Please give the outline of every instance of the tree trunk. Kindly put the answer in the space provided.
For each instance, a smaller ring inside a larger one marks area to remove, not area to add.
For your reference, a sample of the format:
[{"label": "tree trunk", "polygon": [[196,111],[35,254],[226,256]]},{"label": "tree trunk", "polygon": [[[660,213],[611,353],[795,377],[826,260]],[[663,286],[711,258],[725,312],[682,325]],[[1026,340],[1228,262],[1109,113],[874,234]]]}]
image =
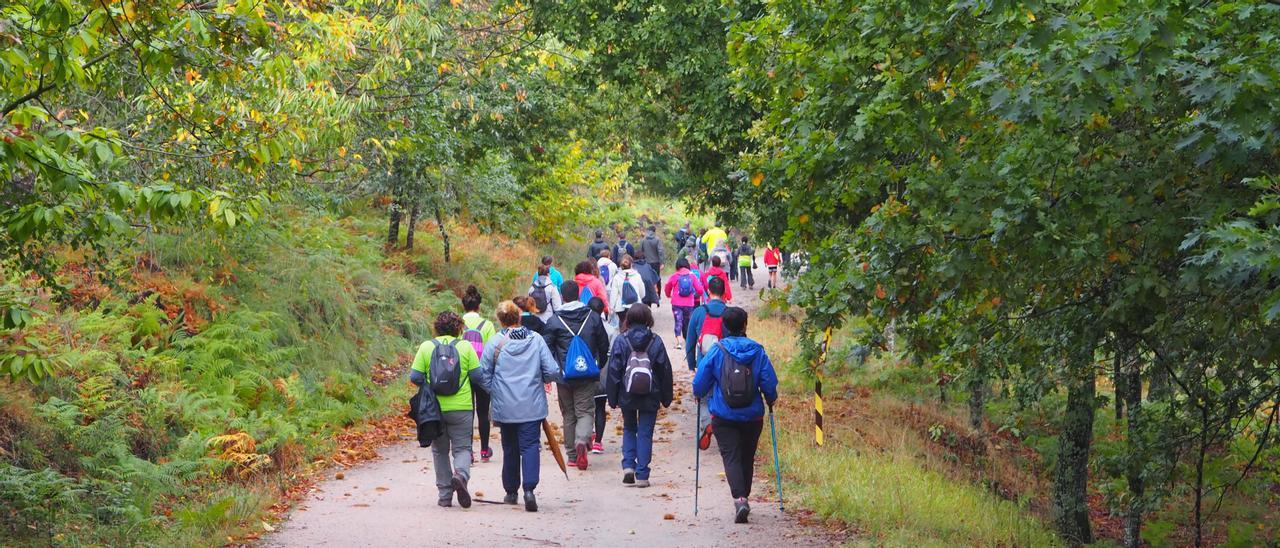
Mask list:
[{"label": "tree trunk", "polygon": [[1059,437],[1059,451],[1054,473],[1052,500],[1052,512],[1055,526],[1062,537],[1068,544],[1076,546],[1093,542],[1089,518],[1088,493],[1088,468],[1092,438],[1096,391],[1095,378],[1091,372],[1086,372],[1081,378],[1072,380],[1069,386],[1061,433]]},{"label": "tree trunk", "polygon": [[1123,393],[1117,393],[1117,400],[1122,398],[1127,410],[1127,443],[1128,460],[1126,470],[1126,477],[1130,498],[1125,517],[1125,529],[1124,544],[1126,548],[1138,548],[1141,544],[1142,519],[1145,509],[1143,472],[1149,459],[1149,450],[1143,430],[1141,363],[1139,355],[1127,356],[1123,374]]},{"label": "tree trunk", "polygon": [[1117,342],[1114,355],[1112,376],[1115,390],[1114,397],[1114,416],[1116,421],[1122,420],[1126,404],[1124,395],[1127,394],[1127,382],[1128,378],[1124,371],[1122,371],[1127,352]]},{"label": "tree trunk", "polygon": [[988,389],[987,374],[986,370],[975,363],[967,386],[969,394],[968,402],[969,422],[972,429],[980,431],[984,423],[985,405]]},{"label": "tree trunk", "polygon": [[386,245],[387,249],[393,249],[398,242],[401,216],[401,209],[398,201],[393,201],[389,206],[389,225]]},{"label": "tree trunk", "polygon": [[406,240],[405,249],[411,251],[414,249],[414,245],[415,230],[419,213],[419,204],[415,203],[411,208],[408,223],[406,230]]},{"label": "tree trunk", "polygon": [[1203,547],[1203,518],[1202,514],[1205,482],[1204,471],[1208,448],[1210,443],[1208,430],[1209,426],[1208,408],[1200,404],[1200,431],[1198,437],[1198,447],[1195,471],[1194,512],[1195,548]]},{"label": "tree trunk", "polygon": [[441,208],[437,203],[434,208],[434,215],[443,244],[443,256],[446,264],[451,261],[451,255],[450,240],[443,217]]}]

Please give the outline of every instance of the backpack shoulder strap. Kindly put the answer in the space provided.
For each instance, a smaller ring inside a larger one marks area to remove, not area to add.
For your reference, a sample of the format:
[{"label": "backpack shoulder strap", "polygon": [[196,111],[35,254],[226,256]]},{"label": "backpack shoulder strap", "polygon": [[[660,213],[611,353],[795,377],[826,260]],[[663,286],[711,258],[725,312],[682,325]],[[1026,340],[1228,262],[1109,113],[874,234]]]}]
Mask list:
[{"label": "backpack shoulder strap", "polygon": [[589,312],[586,319],[576,332],[572,329],[567,324],[562,316],[557,315],[557,319],[559,319],[564,328],[571,333],[574,337],[578,337],[579,335],[585,327],[590,318],[590,312]]}]

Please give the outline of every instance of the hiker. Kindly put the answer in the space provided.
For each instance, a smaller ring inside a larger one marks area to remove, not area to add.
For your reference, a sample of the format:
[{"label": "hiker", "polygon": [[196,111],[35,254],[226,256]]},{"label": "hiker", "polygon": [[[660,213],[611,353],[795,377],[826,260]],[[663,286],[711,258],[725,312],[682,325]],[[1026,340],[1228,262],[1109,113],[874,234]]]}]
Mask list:
[{"label": "hiker", "polygon": [[548,415],[547,399],[541,384],[561,380],[561,372],[544,340],[522,325],[520,308],[513,301],[504,301],[497,306],[496,316],[503,329],[491,341],[480,360],[479,384],[492,394],[493,420],[499,427],[503,452],[502,463],[502,483],[505,491],[504,504],[517,504],[517,488],[523,488],[525,509],[530,512],[538,511],[534,491],[539,482],[542,423]]},{"label": "hiker", "polygon": [[731,228],[729,231],[729,236],[724,243],[728,254],[725,258],[724,266],[728,271],[731,282],[739,279],[739,265],[737,260],[738,256],[737,251],[740,234],[737,228]]},{"label": "hiker", "polygon": [[[575,268],[575,276],[574,281],[580,290],[575,293],[584,305],[588,303],[592,297],[598,297],[603,300],[608,298],[607,290],[597,274],[595,268],[595,263],[588,261],[582,261]],[[610,313],[606,302],[605,314]],[[568,296],[561,290],[562,298]]]},{"label": "hiker", "polygon": [[700,268],[702,263],[701,263],[699,251],[699,239],[691,234],[686,238],[682,253],[691,262],[691,267],[696,266]]},{"label": "hiker", "polygon": [[[482,300],[481,296],[476,287],[472,285],[467,287],[462,298],[464,313],[462,317],[465,327],[461,337],[472,344],[476,356],[482,355],[485,345],[496,332],[494,324],[481,316],[479,312]],[[490,413],[490,394],[481,387],[472,390],[475,399],[474,406],[477,417],[481,449],[480,454],[480,462],[488,462],[492,456],[489,439],[491,430]]]},{"label": "hiker", "polygon": [[633,258],[633,269],[640,273],[645,284],[646,288],[646,294],[641,302],[647,306],[661,306],[661,280],[652,268],[647,262],[643,252],[638,252]]},{"label": "hiker", "polygon": [[561,292],[567,301],[548,324],[543,335],[563,373],[563,378],[557,384],[559,404],[563,419],[564,442],[567,455],[581,470],[585,470],[594,419],[594,397],[599,388],[599,362],[596,357],[604,358],[608,351],[608,336],[601,316],[591,311],[580,299],[578,284],[571,279],[562,285]]},{"label": "hiker", "polygon": [[685,333],[687,329],[689,320],[695,307],[695,297],[706,292],[701,280],[693,276],[689,269],[689,264],[686,259],[682,258],[676,262],[676,272],[665,282],[665,293],[670,300],[675,322],[676,349],[679,350],[683,348]]},{"label": "hiker", "polygon": [[697,248],[697,264],[704,270],[709,267],[710,251],[705,240],[706,235],[710,228],[703,228],[702,235],[696,238]]},{"label": "hiker", "polygon": [[[538,275],[548,275],[552,284],[557,288],[564,282],[563,277],[560,271],[554,267],[554,258],[549,255],[544,255],[540,261],[540,266],[535,273],[533,282],[537,282]],[[541,274],[541,266],[547,266],[547,274]]]},{"label": "hiker", "polygon": [[636,251],[633,245],[627,241],[626,233],[620,230],[617,234],[618,240],[613,247],[613,255],[619,258],[624,255],[632,255],[633,257],[636,255]]},{"label": "hiker", "polygon": [[650,468],[653,446],[653,437],[659,406],[670,407],[673,397],[673,376],[672,367],[661,337],[652,331],[653,315],[649,308],[636,305],[628,310],[624,323],[626,331],[614,342],[608,364],[605,388],[610,406],[622,409],[623,419],[622,463],[623,483],[641,488],[649,487]]},{"label": "hiker", "polygon": [[754,275],[753,270],[757,267],[754,247],[750,246],[747,236],[741,236],[741,244],[737,249],[736,257],[738,268],[740,272],[739,276],[740,288],[747,289],[747,288],[754,289]]},{"label": "hiker", "polygon": [[[723,300],[726,284],[722,278],[713,277],[708,280],[707,290],[709,297],[708,302],[694,310],[688,322],[686,337],[685,355],[687,367],[692,371],[696,370],[700,359],[723,338],[723,315],[727,306]],[[712,429],[706,400],[699,402],[698,408],[699,420],[698,424],[703,425],[703,429],[699,436],[699,448],[704,451],[709,447],[712,436]]]},{"label": "hiker", "polygon": [[647,230],[646,236],[641,241],[641,251],[645,256],[650,266],[658,277],[661,278],[665,252],[663,244],[656,234],[656,226],[650,225]]},{"label": "hiker", "polygon": [[778,288],[778,273],[781,263],[781,254],[779,248],[770,244],[766,246],[763,259],[768,271],[768,278],[767,287],[775,289]]},{"label": "hiker", "polygon": [[595,239],[589,246],[587,254],[588,258],[593,261],[599,258],[600,251],[611,248],[604,240],[603,230],[596,230],[594,235]]},{"label": "hiker", "polygon": [[607,287],[610,283],[611,275],[618,270],[617,264],[612,260],[613,254],[610,250],[606,249],[601,251],[599,259],[596,262],[596,270],[603,283]]},{"label": "hiker", "polygon": [[690,227],[690,223],[686,221],[678,231],[674,235],[674,240],[676,244],[676,249],[679,253],[687,247],[688,240],[691,235]]},{"label": "hiker", "polygon": [[723,263],[720,256],[716,255],[711,258],[711,267],[703,272],[701,279],[705,287],[711,277],[719,277],[724,281],[725,287],[724,302],[732,302],[732,292],[729,284],[730,280],[727,274],[722,268]]},{"label": "hiker", "polygon": [[614,276],[608,288],[609,302],[610,309],[614,311],[617,317],[624,319],[626,310],[632,305],[642,303],[647,296],[647,290],[645,281],[641,273],[634,268],[632,256],[627,255],[620,258],[619,271]]},{"label": "hiker", "polygon": [[711,256],[713,256],[721,245],[728,237],[725,231],[713,225],[708,228],[701,238],[701,242],[705,247],[705,252],[709,262]]},{"label": "hiker", "polygon": [[[604,380],[608,355],[598,357],[597,361],[600,366],[600,383],[594,398],[594,416],[592,441],[590,449],[590,454],[603,454],[603,437],[608,417],[606,406],[607,401],[604,389]],[[607,320],[604,325],[608,340],[608,348],[612,349],[615,340],[620,331]],[[598,297],[593,297],[587,305],[590,310],[598,314],[603,314],[604,302]],[[620,317],[615,313],[614,318]]]},{"label": "hiker", "polygon": [[762,431],[766,402],[771,410],[777,398],[777,376],[762,345],[746,337],[748,318],[746,311],[737,307],[728,307],[723,314],[723,326],[725,337],[700,360],[693,382],[695,398],[708,398],[714,435],[720,451],[735,508],[735,523],[747,523],[750,510],[748,500],[751,490],[755,454]]},{"label": "hiker", "polygon": [[552,267],[544,259],[544,263],[540,265],[533,281],[527,293],[534,302],[537,316],[544,321],[548,321],[556,310],[564,305],[558,288],[563,281],[555,284],[551,269]]},{"label": "hiker", "polygon": [[477,375],[476,384],[480,381],[478,374],[479,360],[472,346],[459,337],[465,326],[463,319],[450,310],[438,314],[433,325],[437,337],[424,342],[419,346],[410,370],[410,381],[419,386],[429,383],[437,399],[442,415],[442,433],[432,444],[434,473],[439,494],[438,506],[451,507],[455,493],[460,507],[469,508],[472,503],[468,487],[472,461],[473,385],[472,376]]},{"label": "hiker", "polygon": [[545,328],[545,321],[538,317],[537,312],[536,305],[532,297],[524,295],[514,297],[512,301],[521,311],[520,320],[521,326],[526,328],[540,336]]}]

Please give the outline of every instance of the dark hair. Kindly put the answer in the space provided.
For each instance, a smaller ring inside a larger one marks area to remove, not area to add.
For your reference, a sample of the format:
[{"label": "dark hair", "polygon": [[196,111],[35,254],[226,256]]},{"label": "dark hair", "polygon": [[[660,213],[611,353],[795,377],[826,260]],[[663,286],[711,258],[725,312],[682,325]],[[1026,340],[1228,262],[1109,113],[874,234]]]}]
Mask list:
[{"label": "dark hair", "polygon": [[457,336],[461,334],[465,325],[461,317],[454,312],[450,311],[445,311],[438,314],[434,322],[433,326],[437,336]]},{"label": "dark hair", "polygon": [[651,231],[656,232],[656,226],[651,224],[650,226],[649,224],[648,230]]},{"label": "dark hair", "polygon": [[745,244],[748,243],[748,237],[744,235],[744,236],[741,237],[741,242]]},{"label": "dark hair", "polygon": [[559,289],[563,299],[566,303],[579,300],[580,291],[576,282],[572,280],[566,280],[561,285]]},{"label": "dark hair", "polygon": [[745,336],[748,322],[748,315],[746,311],[739,307],[727,307],[723,315],[723,327],[726,335],[731,336]]},{"label": "dark hair", "polygon": [[605,307],[605,303],[600,297],[594,296],[588,301],[587,307],[591,310],[599,314],[603,314]]},{"label": "dark hair", "polygon": [[724,280],[718,276],[712,276],[708,279],[707,286],[707,290],[711,295],[723,297],[726,287]]},{"label": "dark hair", "polygon": [[649,307],[633,305],[627,309],[624,320],[624,328],[628,329],[637,326],[643,326],[647,328],[652,328],[654,324],[654,319]]},{"label": "dark hair", "polygon": [[474,285],[470,285],[466,289],[464,294],[461,299],[464,311],[469,312],[478,312],[481,305],[482,298],[478,290]]},{"label": "dark hair", "polygon": [[687,258],[682,256],[677,260],[676,265],[676,269],[686,268],[684,269],[690,268],[690,264]]},{"label": "dark hair", "polygon": [[545,276],[549,275],[550,271],[550,267],[546,264],[541,264],[538,268],[537,272],[539,276]]},{"label": "dark hair", "polygon": [[[537,313],[535,300],[527,295],[520,295],[513,298],[512,302],[523,311],[531,313]],[[498,313],[502,313],[500,309]]]},{"label": "dark hair", "polygon": [[722,266],[722,262],[720,256],[718,255],[713,255],[711,258],[711,262],[712,266],[718,267]]},{"label": "dark hair", "polygon": [[591,261],[585,260],[578,263],[575,268],[575,274],[592,274],[594,271],[594,267],[595,263]]},{"label": "dark hair", "polygon": [[553,264],[554,258],[550,255],[546,255],[541,258],[541,264],[549,267]]},{"label": "dark hair", "polygon": [[641,250],[636,250],[635,254],[634,259],[639,260],[645,260],[645,253]]},{"label": "dark hair", "polygon": [[602,238],[603,236],[603,230],[599,230],[599,229],[595,231],[595,237],[598,238]]}]

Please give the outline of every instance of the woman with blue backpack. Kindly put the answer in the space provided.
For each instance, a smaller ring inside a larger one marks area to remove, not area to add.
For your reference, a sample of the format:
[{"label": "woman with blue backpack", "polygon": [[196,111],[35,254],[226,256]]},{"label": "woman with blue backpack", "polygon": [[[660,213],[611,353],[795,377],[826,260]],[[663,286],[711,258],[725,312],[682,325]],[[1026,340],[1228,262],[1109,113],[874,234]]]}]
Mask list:
[{"label": "woman with blue backpack", "polygon": [[631,305],[643,303],[647,295],[646,284],[642,274],[633,267],[633,259],[629,254],[619,259],[619,270],[613,276],[608,288],[609,306],[619,318],[625,318],[626,311]]},{"label": "woman with blue backpack", "polygon": [[[493,323],[483,318],[479,311],[483,299],[475,285],[467,287],[461,300],[464,311],[462,318],[465,328],[461,338],[470,343],[477,356],[482,355],[486,344],[497,331]],[[474,406],[477,417],[481,447],[480,456],[481,462],[489,462],[492,456],[489,439],[491,430],[490,414],[491,404],[490,394],[482,388],[477,387],[472,392],[474,396]]]},{"label": "woman with blue backpack", "polygon": [[676,350],[683,349],[685,334],[697,299],[706,292],[703,283],[691,272],[688,260],[682,257],[676,262],[676,272],[669,277],[665,284],[665,293],[671,301],[675,322]]},{"label": "woman with blue backpack", "polygon": [[614,342],[610,356],[605,384],[605,391],[611,408],[622,408],[623,420],[622,463],[624,484],[645,488],[650,486],[650,465],[653,447],[653,437],[659,407],[670,407],[673,397],[673,374],[671,364],[661,337],[652,331],[653,317],[649,307],[634,306],[629,308],[624,319],[625,331]]}]

